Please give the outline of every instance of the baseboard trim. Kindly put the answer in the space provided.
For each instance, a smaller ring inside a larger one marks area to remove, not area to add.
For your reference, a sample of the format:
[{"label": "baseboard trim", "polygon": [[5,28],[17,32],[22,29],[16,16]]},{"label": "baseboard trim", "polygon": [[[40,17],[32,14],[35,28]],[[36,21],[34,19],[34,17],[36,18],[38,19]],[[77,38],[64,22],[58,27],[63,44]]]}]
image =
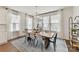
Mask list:
[{"label": "baseboard trim", "polygon": [[24,35],[23,36],[19,36],[12,38],[7,41],[10,41],[15,40],[23,37],[27,37]]},{"label": "baseboard trim", "polygon": [[2,45],[8,43],[8,41],[7,41],[0,43],[0,45]]}]

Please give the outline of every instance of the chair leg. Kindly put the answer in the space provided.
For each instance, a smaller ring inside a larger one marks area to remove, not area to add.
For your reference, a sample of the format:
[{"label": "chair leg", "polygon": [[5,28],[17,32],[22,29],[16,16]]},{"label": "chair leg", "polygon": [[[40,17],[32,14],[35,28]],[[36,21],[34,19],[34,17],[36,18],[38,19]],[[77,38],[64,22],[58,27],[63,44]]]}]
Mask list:
[{"label": "chair leg", "polygon": [[24,44],[25,42],[26,44],[27,39],[25,36]]},{"label": "chair leg", "polygon": [[33,45],[35,48],[35,38],[33,41]]},{"label": "chair leg", "polygon": [[26,37],[25,35],[25,39],[24,43],[26,43]]},{"label": "chair leg", "polygon": [[41,51],[43,51],[43,44],[41,42]]},{"label": "chair leg", "polygon": [[26,43],[26,39],[25,38],[24,43]]},{"label": "chair leg", "polygon": [[37,40],[35,47],[37,47],[38,43],[38,42]]},{"label": "chair leg", "polygon": [[25,38],[26,40],[26,35]]},{"label": "chair leg", "polygon": [[33,38],[31,41],[31,46],[33,46],[34,48],[35,44],[34,46],[35,40]]},{"label": "chair leg", "polygon": [[56,43],[53,43],[54,49],[55,52],[56,50]]},{"label": "chair leg", "polygon": [[50,44],[49,40],[45,40],[45,49],[47,49],[48,48]]}]

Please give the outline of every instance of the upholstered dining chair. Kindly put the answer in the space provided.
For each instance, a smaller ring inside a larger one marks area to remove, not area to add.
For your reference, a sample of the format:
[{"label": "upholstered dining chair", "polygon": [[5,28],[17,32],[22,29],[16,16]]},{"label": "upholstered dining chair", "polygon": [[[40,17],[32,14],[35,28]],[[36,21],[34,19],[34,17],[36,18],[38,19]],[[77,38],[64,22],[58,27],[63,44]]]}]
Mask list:
[{"label": "upholstered dining chair", "polygon": [[41,48],[41,51],[43,51],[44,46],[44,42],[41,35],[37,34],[36,35],[36,40],[35,44],[37,48]]},{"label": "upholstered dining chair", "polygon": [[28,42],[29,45],[31,41],[31,39],[30,34],[26,31],[28,30],[25,30],[25,38],[24,43]]},{"label": "upholstered dining chair", "polygon": [[49,39],[49,44],[52,43],[53,43],[54,51],[56,51],[56,45],[57,33],[56,33],[51,37],[53,38]]},{"label": "upholstered dining chair", "polygon": [[25,38],[24,42],[25,44],[29,36],[26,30],[25,32]]},{"label": "upholstered dining chair", "polygon": [[35,47],[35,44],[36,34],[32,33],[30,35],[31,41],[31,45]]}]

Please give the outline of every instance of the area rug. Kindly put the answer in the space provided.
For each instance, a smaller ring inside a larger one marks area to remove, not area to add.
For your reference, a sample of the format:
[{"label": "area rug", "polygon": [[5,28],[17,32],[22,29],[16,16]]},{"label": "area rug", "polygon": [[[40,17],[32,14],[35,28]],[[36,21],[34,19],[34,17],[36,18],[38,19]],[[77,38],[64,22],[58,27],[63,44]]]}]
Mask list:
[{"label": "area rug", "polygon": [[[17,39],[13,41],[9,42],[20,51],[23,52],[54,52],[53,44],[51,43],[49,47],[47,48],[49,49],[45,49],[41,50],[41,48],[30,46],[29,47],[28,42],[24,43],[25,39],[26,38],[21,38]],[[61,39],[57,39],[56,46],[56,52],[68,52],[68,50],[65,40]]]}]

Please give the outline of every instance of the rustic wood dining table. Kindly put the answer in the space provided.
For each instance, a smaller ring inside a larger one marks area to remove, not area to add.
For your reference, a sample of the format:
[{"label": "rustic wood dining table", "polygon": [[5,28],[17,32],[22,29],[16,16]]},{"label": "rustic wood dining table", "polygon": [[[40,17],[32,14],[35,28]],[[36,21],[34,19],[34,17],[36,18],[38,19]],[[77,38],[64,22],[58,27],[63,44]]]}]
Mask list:
[{"label": "rustic wood dining table", "polygon": [[55,33],[53,32],[40,32],[39,34],[42,36],[45,42],[45,48],[47,49],[49,45],[49,39],[52,38]]},{"label": "rustic wood dining table", "polygon": [[35,37],[37,34],[41,35],[45,43],[45,45],[44,43],[46,50],[48,48],[49,44],[49,39],[52,38],[55,33],[53,32],[46,32],[42,31],[37,33],[37,32],[32,31],[28,31],[29,36],[30,38],[30,34],[34,34]]}]

